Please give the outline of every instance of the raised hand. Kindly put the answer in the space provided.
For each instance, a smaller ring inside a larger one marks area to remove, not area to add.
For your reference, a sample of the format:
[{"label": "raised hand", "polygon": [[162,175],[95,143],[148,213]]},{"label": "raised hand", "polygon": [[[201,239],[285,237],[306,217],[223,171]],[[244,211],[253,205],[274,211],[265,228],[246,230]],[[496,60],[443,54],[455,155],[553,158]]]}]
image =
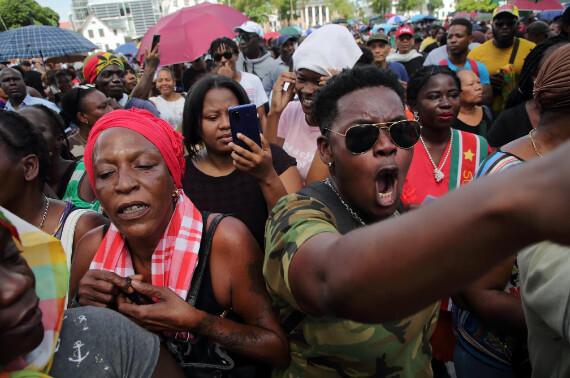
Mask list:
[{"label": "raised hand", "polygon": [[276,173],[273,167],[270,145],[261,133],[260,136],[262,146],[257,145],[253,140],[242,134],[238,133],[237,137],[249,147],[250,151],[240,146],[230,142],[230,145],[234,151],[231,154],[235,166],[242,171],[247,172],[253,176],[259,181],[264,181],[271,177]]}]

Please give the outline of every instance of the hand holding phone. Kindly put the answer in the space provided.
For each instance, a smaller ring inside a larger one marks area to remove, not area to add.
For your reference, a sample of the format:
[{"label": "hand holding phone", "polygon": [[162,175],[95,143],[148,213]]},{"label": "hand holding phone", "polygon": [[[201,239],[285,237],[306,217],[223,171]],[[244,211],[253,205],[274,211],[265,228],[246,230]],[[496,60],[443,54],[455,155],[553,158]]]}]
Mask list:
[{"label": "hand holding phone", "polygon": [[233,143],[243,148],[252,151],[242,140],[238,139],[237,134],[240,133],[252,140],[259,146],[261,147],[260,131],[260,126],[257,111],[255,104],[247,104],[243,105],[240,105],[228,108],[231,131]]},{"label": "hand holding phone", "polygon": [[128,284],[130,288],[132,288],[133,292],[125,294],[127,298],[133,302],[134,303],[140,305],[145,305],[154,303],[154,301],[150,298],[138,292],[133,288],[132,287],[132,283],[131,285],[132,279],[129,277],[126,278]]}]

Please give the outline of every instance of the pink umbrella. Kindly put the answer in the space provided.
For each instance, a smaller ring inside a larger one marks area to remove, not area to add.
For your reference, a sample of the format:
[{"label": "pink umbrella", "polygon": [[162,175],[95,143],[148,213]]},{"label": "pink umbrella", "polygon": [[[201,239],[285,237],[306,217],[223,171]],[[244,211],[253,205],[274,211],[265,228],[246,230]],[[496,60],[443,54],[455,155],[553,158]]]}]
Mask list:
[{"label": "pink umbrella", "polygon": [[244,14],[230,7],[218,4],[203,3],[195,6],[184,8],[159,20],[155,26],[149,29],[142,39],[137,58],[142,62],[144,52],[151,47],[153,35],[160,35],[159,51],[161,65],[167,65],[185,62],[191,62],[206,53],[212,41],[217,38],[224,37],[231,38],[235,36],[234,28],[249,20]]},{"label": "pink umbrella", "polygon": [[514,0],[513,4],[517,6],[519,10],[530,11],[536,11],[557,10],[562,10],[563,8],[559,0]]}]

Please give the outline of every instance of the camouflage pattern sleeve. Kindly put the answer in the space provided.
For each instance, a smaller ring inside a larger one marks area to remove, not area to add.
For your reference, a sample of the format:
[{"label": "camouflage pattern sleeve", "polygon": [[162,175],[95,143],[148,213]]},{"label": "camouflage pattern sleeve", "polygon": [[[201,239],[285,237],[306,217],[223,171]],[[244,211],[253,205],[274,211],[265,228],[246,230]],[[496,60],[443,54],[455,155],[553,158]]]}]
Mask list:
[{"label": "camouflage pattern sleeve", "polygon": [[[291,194],[282,198],[273,209],[266,224],[265,233],[265,255],[263,273],[272,298],[278,297],[277,301],[282,300],[299,311],[299,309],[291,292],[288,277],[288,271],[291,260],[301,245],[310,238],[322,232],[338,233],[335,226],[334,216],[324,204],[313,198],[295,194]],[[285,303],[281,303],[277,307],[282,308]]]}]

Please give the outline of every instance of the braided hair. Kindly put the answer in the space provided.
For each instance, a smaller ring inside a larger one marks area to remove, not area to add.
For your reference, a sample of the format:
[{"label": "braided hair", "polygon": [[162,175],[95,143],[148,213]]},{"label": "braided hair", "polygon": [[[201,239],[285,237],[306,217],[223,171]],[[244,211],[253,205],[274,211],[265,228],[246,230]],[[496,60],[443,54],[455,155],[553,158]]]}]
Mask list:
[{"label": "braided hair", "polygon": [[416,104],[418,95],[421,89],[427,84],[431,77],[439,74],[451,76],[454,80],[459,90],[461,87],[461,83],[455,72],[446,66],[432,65],[428,65],[419,69],[414,73],[409,82],[407,88],[407,103],[413,108]]},{"label": "braided hair", "polygon": [[554,36],[541,43],[532,49],[525,59],[519,80],[518,88],[514,89],[510,94],[505,105],[505,109],[513,107],[530,100],[533,98],[533,92],[534,78],[539,71],[541,60],[548,49],[556,45],[564,43],[568,43],[568,39],[563,36]]}]

